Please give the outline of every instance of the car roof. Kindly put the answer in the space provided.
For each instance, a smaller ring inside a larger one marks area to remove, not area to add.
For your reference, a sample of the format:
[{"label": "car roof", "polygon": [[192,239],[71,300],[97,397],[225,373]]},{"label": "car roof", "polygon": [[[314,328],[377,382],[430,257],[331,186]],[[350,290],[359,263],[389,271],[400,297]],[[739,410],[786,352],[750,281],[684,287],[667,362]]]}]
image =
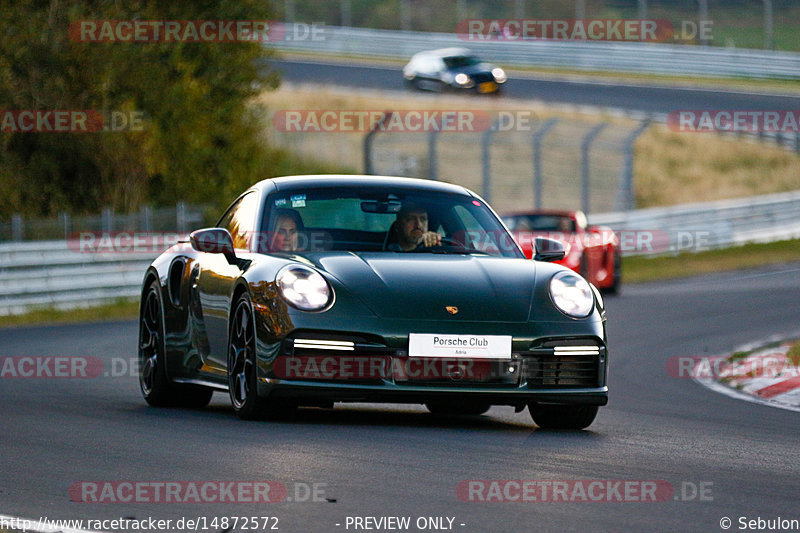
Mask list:
[{"label": "car roof", "polygon": [[456,47],[451,47],[449,48],[445,48],[433,50],[422,51],[414,55],[428,55],[445,58],[446,57],[468,56],[472,56],[476,55],[466,48]]},{"label": "car roof", "polygon": [[519,212],[505,213],[500,216],[505,217],[513,217],[536,216],[540,215],[551,216],[562,216],[573,217],[576,215],[576,211],[572,210],[544,209],[532,210]]},{"label": "car roof", "polygon": [[264,190],[290,190],[341,186],[350,187],[370,187],[421,190],[433,192],[443,192],[462,195],[473,196],[472,192],[461,186],[438,181],[423,179],[403,177],[364,175],[297,175],[272,178],[260,181],[252,187]]}]

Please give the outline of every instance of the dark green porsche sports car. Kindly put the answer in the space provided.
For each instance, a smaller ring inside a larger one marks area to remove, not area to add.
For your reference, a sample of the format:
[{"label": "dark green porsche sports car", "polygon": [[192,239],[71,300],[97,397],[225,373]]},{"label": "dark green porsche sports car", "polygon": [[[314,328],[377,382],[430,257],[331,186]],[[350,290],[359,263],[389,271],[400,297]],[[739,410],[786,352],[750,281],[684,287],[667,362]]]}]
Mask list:
[{"label": "dark green porsche sports car", "polygon": [[493,405],[510,405],[521,411],[527,406],[536,425],[547,428],[585,428],[593,422],[599,406],[607,404],[605,311],[599,291],[573,271],[552,263],[564,257],[562,244],[539,237],[533,260],[527,260],[499,218],[479,196],[460,186],[418,179],[369,176],[296,176],[262,180],[236,199],[214,228],[200,229],[159,256],[146,271],[141,298],[139,353],[141,391],[149,405],[205,407],[215,390],[228,392],[236,414],[245,419],[277,416],[300,406],[332,407],[334,402],[422,403],[434,414],[483,414]]}]

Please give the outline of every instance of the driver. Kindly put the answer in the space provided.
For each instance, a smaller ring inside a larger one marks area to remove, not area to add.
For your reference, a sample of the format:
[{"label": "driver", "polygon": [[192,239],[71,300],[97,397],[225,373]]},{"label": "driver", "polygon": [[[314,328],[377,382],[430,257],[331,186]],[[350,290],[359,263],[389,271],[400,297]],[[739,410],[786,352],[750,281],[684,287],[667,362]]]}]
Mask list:
[{"label": "driver", "polygon": [[397,218],[392,227],[395,234],[395,243],[403,251],[411,251],[421,246],[428,247],[441,245],[441,234],[428,230],[428,216],[427,209],[422,206],[414,204],[404,206],[397,214]]}]

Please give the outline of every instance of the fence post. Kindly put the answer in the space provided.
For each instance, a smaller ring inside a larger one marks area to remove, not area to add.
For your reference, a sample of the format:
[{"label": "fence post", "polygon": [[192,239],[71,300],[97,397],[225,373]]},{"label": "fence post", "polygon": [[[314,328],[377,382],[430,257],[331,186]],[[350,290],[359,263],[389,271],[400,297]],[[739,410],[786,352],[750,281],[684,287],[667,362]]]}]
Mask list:
[{"label": "fence post", "polygon": [[401,30],[406,31],[411,31],[411,8],[409,0],[400,0],[400,14]]},{"label": "fence post", "polygon": [[345,27],[352,27],[352,9],[351,0],[341,0],[340,4],[341,18],[341,25]]},{"label": "fence post", "polygon": [[149,233],[151,230],[151,210],[149,205],[143,205],[140,210],[141,228],[142,232]]},{"label": "fence post", "polygon": [[542,127],[533,134],[533,144],[532,148],[533,156],[534,200],[534,205],[536,209],[541,209],[543,204],[542,199],[543,179],[543,175],[541,157],[541,145],[544,137],[558,122],[559,118],[551,118],[544,123]]},{"label": "fence post", "polygon": [[59,217],[62,221],[64,229],[64,236],[65,240],[68,240],[70,235],[70,215],[66,212],[61,212]]},{"label": "fence post", "polygon": [[615,210],[632,210],[635,205],[635,200],[633,180],[634,168],[634,145],[639,136],[649,127],[649,120],[645,119],[624,141],[623,156],[624,160],[620,178],[619,191],[615,203]]},{"label": "fence post", "polygon": [[186,207],[186,202],[179,202],[176,206],[176,220],[177,230],[179,234],[187,233]]},{"label": "fence post", "polygon": [[372,158],[372,145],[374,137],[382,127],[390,121],[393,114],[392,110],[385,112],[383,117],[380,121],[373,125],[369,132],[365,135],[363,143],[364,169],[364,174],[369,175],[374,175],[374,168]]},{"label": "fence post", "polygon": [[589,156],[591,143],[608,124],[606,123],[601,123],[592,128],[584,138],[581,145],[582,175],[582,211],[587,214],[590,212],[590,179]]},{"label": "fence post", "polygon": [[491,143],[496,125],[494,122],[490,128],[485,131],[482,136],[482,195],[485,200],[490,203],[491,191],[491,160],[490,151]]},{"label": "fence post", "polygon": [[647,18],[647,10],[648,12],[647,0],[638,0],[638,6],[637,17],[642,20]]},{"label": "fence post", "polygon": [[101,219],[102,217],[102,224],[103,232],[110,233],[113,231],[113,212],[110,207],[106,207],[102,209]]},{"label": "fence post", "polygon": [[436,144],[438,132],[434,129],[429,133],[428,142],[428,149],[429,171],[429,179],[434,180],[438,180],[437,173],[437,159]]},{"label": "fence post", "polygon": [[13,214],[12,217],[12,239],[14,242],[18,242],[22,241],[24,232],[23,225],[23,219],[21,214]]},{"label": "fence post", "polygon": [[764,49],[769,50],[774,49],[773,35],[774,25],[772,0],[763,0],[764,6]]}]

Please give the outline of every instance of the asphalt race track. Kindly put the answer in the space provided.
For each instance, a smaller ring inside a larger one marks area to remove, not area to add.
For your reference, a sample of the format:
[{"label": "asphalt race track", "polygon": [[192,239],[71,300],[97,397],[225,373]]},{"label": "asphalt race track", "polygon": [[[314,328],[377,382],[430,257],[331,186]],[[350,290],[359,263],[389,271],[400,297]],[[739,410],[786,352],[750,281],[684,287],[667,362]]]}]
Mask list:
[{"label": "asphalt race track", "polygon": [[[235,417],[224,394],[216,394],[211,407],[201,411],[148,408],[141,398],[136,377],[98,377],[91,379],[0,379],[1,426],[0,447],[0,514],[31,518],[88,519],[129,517],[167,519],[189,517],[276,516],[280,532],[356,531],[345,527],[347,516],[410,516],[413,524],[418,517],[454,517],[454,532],[566,531],[721,531],[720,518],[729,517],[738,531],[739,519],[800,519],[797,501],[800,485],[798,414],[718,395],[687,379],[670,378],[665,367],[670,356],[720,354],[761,337],[798,333],[800,291],[800,263],[679,281],[625,287],[623,296],[608,298],[610,357],[610,402],[587,432],[538,431],[526,412],[515,414],[511,408],[495,408],[482,417],[436,418],[417,406],[337,405],[334,410],[303,409],[295,419],[282,422],[241,422]],[[285,484],[293,501],[316,483],[320,502],[285,501],[271,504],[207,503],[71,503],[69,486],[82,481],[207,481],[276,481]],[[473,502],[460,500],[455,489],[463,480],[664,480],[674,488],[674,497],[658,502]],[[119,362],[136,356],[136,322],[0,329],[2,356],[95,356],[103,359],[105,371],[120,372]]]},{"label": "asphalt race track", "polygon": [[[714,89],[642,85],[593,81],[576,81],[541,79],[519,79],[512,75],[503,93],[511,98],[540,100],[545,102],[618,109],[643,113],[666,114],[678,110],[726,109],[731,110],[786,110],[800,108],[800,96],[752,93]],[[403,80],[400,68],[359,64],[353,65],[338,63],[290,60],[273,61],[271,67],[278,71],[284,80],[297,83],[310,83],[390,90],[403,90]]]}]

